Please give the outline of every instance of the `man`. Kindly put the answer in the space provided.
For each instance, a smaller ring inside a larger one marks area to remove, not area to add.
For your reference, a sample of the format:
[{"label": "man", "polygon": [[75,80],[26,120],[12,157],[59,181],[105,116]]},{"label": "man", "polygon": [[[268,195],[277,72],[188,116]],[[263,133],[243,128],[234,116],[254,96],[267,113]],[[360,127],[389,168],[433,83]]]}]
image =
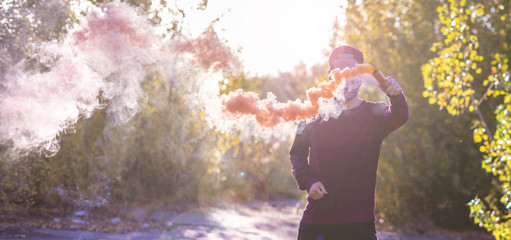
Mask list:
[{"label": "man", "polygon": [[[301,122],[290,152],[290,158],[292,166],[292,172],[300,189],[308,191],[307,204],[300,223],[298,240],[315,240],[344,239],[355,240],[376,239],[374,208],[374,199],[376,179],[380,148],[384,138],[406,122],[409,116],[408,107],[400,85],[392,78],[388,76],[386,86],[380,86],[381,90],[389,97],[390,107],[384,103],[369,102],[358,97],[358,92],[361,80],[356,78],[347,82],[343,90],[344,96],[338,101],[344,101],[346,108],[337,118],[330,118],[325,121],[318,119],[307,124]],[[334,50],[329,58],[330,71],[336,68],[343,69],[364,62],[362,51],[350,46],[341,46]]]}]

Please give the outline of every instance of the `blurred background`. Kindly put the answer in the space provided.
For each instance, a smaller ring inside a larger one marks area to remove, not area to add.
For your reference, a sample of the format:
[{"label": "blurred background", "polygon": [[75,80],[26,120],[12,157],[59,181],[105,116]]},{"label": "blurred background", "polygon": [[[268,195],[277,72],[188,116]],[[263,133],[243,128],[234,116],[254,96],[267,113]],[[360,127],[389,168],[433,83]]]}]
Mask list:
[{"label": "blurred background", "polygon": [[[289,1],[284,4],[267,1],[167,1],[127,0],[126,2],[145,12],[152,23],[163,27],[162,33],[169,38],[196,36],[212,25],[222,41],[234,51],[244,65],[239,72],[224,75],[220,83],[221,95],[240,88],[266,96],[266,92],[273,92],[281,103],[298,98],[306,99],[305,90],[327,79],[328,57],[332,49],[343,44],[354,45],[364,52],[366,61],[392,76],[401,84],[407,97],[411,116],[409,121],[385,140],[381,151],[376,194],[377,228],[394,230],[407,229],[422,232],[434,227],[461,230],[485,229],[504,239],[509,236],[509,196],[511,141],[507,130],[511,99],[508,70],[511,38],[510,4],[509,0],[344,0],[315,3],[304,1]],[[5,214],[31,214],[35,213],[72,214],[82,211],[120,216],[125,209],[183,209],[233,203],[273,202],[295,198],[299,209],[306,193],[298,190],[290,171],[289,151],[294,135],[290,132],[285,138],[261,139],[254,137],[241,141],[239,132],[222,133],[210,128],[202,111],[190,111],[181,90],[188,86],[162,84],[159,75],[148,72],[143,87],[147,95],[141,110],[125,124],[119,125],[103,110],[96,111],[90,118],[81,118],[73,130],[60,136],[60,151],[51,157],[37,152],[15,159],[7,154],[0,155],[0,213]],[[30,57],[34,43],[61,39],[85,11],[83,5],[100,5],[107,1],[50,0],[4,0],[0,5],[0,44],[3,57],[0,68],[5,73],[8,66]],[[361,97],[373,101],[387,101],[376,85],[362,86]],[[26,62],[28,69],[42,70],[35,60]],[[0,152],[8,153],[8,144],[0,146]]]}]

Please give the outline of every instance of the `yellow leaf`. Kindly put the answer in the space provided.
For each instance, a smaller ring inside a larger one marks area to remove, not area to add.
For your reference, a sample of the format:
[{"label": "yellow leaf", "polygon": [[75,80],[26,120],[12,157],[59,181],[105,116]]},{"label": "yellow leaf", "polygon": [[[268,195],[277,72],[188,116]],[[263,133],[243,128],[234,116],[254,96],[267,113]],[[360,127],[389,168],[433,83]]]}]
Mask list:
[{"label": "yellow leaf", "polygon": [[480,146],[480,150],[479,148],[480,152],[486,152],[486,148],[484,146]]},{"label": "yellow leaf", "polygon": [[435,104],[436,102],[436,98],[429,98],[429,104]]},{"label": "yellow leaf", "polygon": [[484,9],[481,7],[477,9],[477,13],[480,15],[484,15]]},{"label": "yellow leaf", "polygon": [[[474,106],[472,105],[469,106],[469,111],[472,112],[474,111]],[[479,138],[480,138],[480,137],[479,136]]]},{"label": "yellow leaf", "polygon": [[477,74],[480,74],[482,72],[481,68],[478,68],[476,71]]},{"label": "yellow leaf", "polygon": [[482,140],[483,139],[479,136],[481,135],[474,135],[474,142],[477,143],[481,142]]},{"label": "yellow leaf", "polygon": [[436,10],[437,10],[438,13],[441,13],[443,11],[443,7],[442,6],[438,6]]}]

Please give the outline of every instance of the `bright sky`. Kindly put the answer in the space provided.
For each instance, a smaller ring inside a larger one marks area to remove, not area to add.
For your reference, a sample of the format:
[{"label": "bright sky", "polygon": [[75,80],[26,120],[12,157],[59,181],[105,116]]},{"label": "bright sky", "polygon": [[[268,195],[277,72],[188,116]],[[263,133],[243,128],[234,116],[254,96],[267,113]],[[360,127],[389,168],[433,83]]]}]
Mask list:
[{"label": "bright sky", "polygon": [[346,6],[345,0],[320,0],[316,1],[306,0],[215,0],[209,2],[206,12],[201,12],[196,16],[187,16],[187,22],[197,29],[202,27],[196,27],[202,23],[207,23],[224,13],[224,17],[215,25],[219,36],[227,40],[229,45],[235,49],[242,47],[241,57],[246,71],[252,74],[269,74],[292,70],[293,66],[302,61],[309,66],[318,63],[326,63],[327,58],[322,52],[328,48],[329,39],[332,35],[331,29],[336,17],[342,25],[344,21],[343,9],[339,6]]}]

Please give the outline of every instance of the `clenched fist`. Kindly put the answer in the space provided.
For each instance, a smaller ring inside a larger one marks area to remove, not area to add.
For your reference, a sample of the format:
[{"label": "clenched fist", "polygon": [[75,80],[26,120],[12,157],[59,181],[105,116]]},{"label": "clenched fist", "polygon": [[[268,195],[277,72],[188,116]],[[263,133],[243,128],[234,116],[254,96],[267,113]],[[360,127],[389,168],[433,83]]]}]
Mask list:
[{"label": "clenched fist", "polygon": [[396,80],[389,76],[389,77],[386,78],[386,83],[382,86],[380,83],[380,89],[385,93],[390,96],[395,96],[399,95],[402,91],[402,88]]},{"label": "clenched fist", "polygon": [[322,183],[318,181],[311,186],[308,196],[309,197],[315,200],[317,200],[321,199],[324,195],[328,193]]}]

